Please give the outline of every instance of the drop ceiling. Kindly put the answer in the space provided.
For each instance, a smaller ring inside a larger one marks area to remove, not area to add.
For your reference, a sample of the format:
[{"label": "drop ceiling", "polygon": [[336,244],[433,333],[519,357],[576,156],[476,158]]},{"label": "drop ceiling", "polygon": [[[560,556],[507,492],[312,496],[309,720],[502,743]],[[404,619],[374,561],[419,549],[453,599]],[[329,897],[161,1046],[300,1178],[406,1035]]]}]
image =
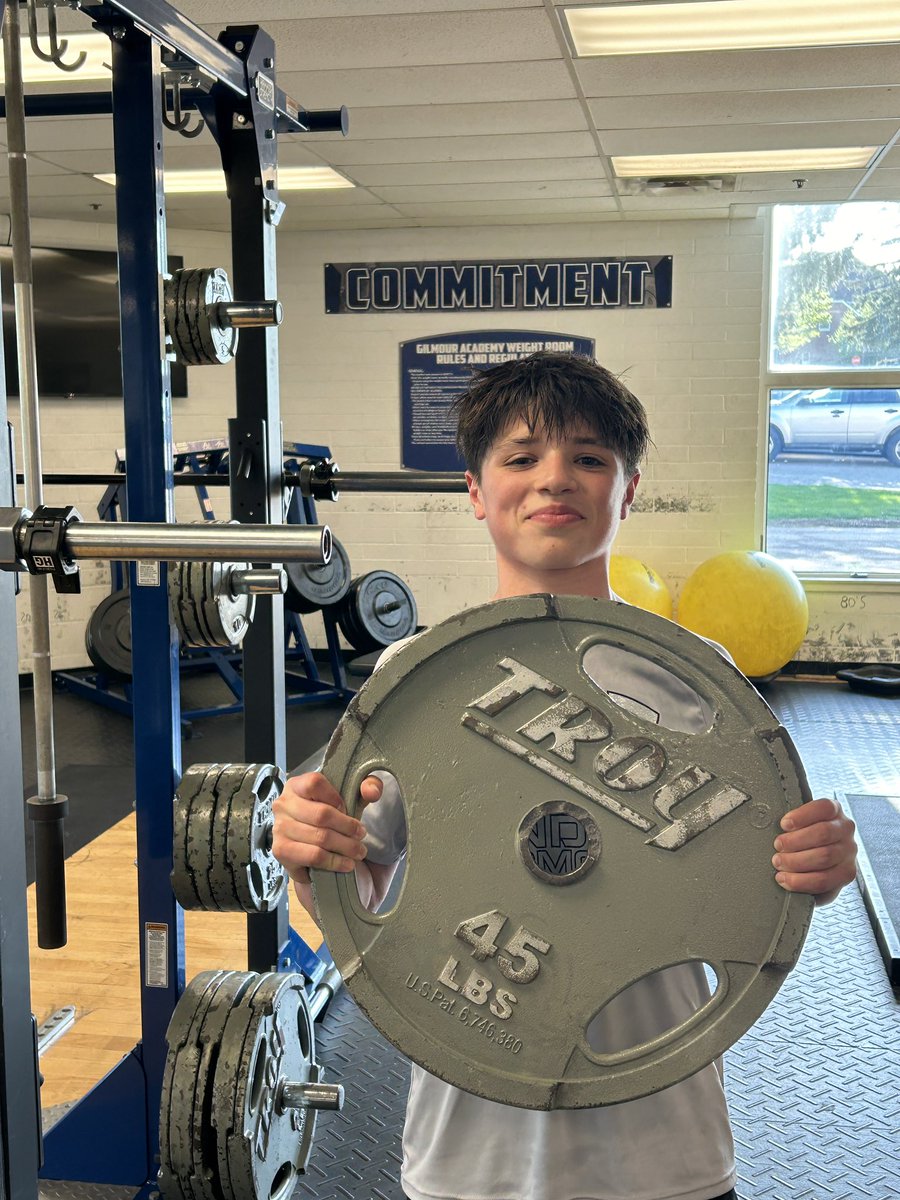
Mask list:
[{"label": "drop ceiling", "polygon": [[[576,222],[742,215],[777,201],[900,200],[900,144],[882,155],[875,171],[792,171],[737,175],[732,190],[634,194],[612,171],[611,156],[843,146],[890,146],[900,131],[900,49],[898,45],[671,54],[651,57],[577,58],[569,48],[561,7],[550,0],[185,0],[180,9],[214,36],[228,24],[260,23],[275,39],[278,84],[307,109],[349,107],[350,135],[282,136],[278,155],[284,165],[329,164],[354,181],[352,190],[286,193],[285,229],[325,229]],[[113,192],[92,175],[113,170],[109,117],[28,120],[32,215],[94,221],[113,219]],[[229,215],[224,197],[177,195],[166,200],[172,226],[226,230]],[[220,160],[211,136],[206,132],[192,141],[167,133],[166,167],[215,167]],[[63,12],[59,23],[71,31],[90,27],[81,14]],[[0,182],[0,210],[9,196],[4,160]],[[98,86],[73,84],[71,75],[52,88]]]}]

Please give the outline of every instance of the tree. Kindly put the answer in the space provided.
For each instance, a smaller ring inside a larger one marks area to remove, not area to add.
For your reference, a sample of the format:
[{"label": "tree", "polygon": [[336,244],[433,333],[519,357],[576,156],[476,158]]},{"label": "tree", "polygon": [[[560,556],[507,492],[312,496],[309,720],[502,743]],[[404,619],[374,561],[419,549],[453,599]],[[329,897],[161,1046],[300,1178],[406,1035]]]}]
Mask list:
[{"label": "tree", "polygon": [[[774,326],[774,361],[778,366],[794,363],[827,366],[849,366],[856,355],[868,366],[897,361],[900,356],[900,264],[895,257],[900,251],[900,205],[844,205],[794,206],[779,213],[777,257],[778,294]],[[856,219],[848,238],[846,227],[850,216]]]}]

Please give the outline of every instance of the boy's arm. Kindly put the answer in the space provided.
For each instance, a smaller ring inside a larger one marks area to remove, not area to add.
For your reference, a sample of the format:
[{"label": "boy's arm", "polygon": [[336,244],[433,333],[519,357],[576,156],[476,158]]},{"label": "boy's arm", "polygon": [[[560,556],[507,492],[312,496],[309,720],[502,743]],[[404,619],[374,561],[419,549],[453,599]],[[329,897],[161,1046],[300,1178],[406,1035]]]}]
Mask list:
[{"label": "boy's arm", "polygon": [[854,837],[855,826],[836,801],[822,798],[811,801],[787,813],[780,823],[783,831],[775,840],[772,863],[776,870],[776,880],[785,890],[813,895],[818,906],[834,901],[841,889],[855,879],[857,847]]},{"label": "boy's arm", "polygon": [[[342,797],[321,773],[316,772],[288,779],[285,789],[274,803],[273,855],[286,867],[302,905],[315,921],[316,917],[309,874],[310,867],[344,873],[355,871],[362,904],[373,912],[384,900],[397,864],[366,863],[365,828],[362,822],[348,814]],[[383,782],[374,775],[364,780],[360,788],[360,808],[379,799],[383,789]]]}]

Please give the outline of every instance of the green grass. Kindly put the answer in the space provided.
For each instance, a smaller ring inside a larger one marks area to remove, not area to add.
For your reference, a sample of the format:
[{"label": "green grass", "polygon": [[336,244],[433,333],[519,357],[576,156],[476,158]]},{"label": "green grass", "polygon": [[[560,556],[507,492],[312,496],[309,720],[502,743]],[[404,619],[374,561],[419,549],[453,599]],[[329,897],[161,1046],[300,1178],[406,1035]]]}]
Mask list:
[{"label": "green grass", "polygon": [[826,521],[876,520],[887,523],[900,522],[900,490],[840,487],[828,484],[796,485],[774,484],[768,490],[768,520],[812,519]]}]

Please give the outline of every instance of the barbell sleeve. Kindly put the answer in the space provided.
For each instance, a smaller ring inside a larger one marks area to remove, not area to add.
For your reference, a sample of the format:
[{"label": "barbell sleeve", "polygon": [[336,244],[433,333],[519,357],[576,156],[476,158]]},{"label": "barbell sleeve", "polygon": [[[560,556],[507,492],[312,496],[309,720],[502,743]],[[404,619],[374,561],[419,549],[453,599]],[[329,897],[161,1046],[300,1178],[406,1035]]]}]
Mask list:
[{"label": "barbell sleeve", "polygon": [[287,573],[282,569],[242,568],[232,568],[229,577],[229,586],[232,593],[246,595],[283,594],[287,587]]},{"label": "barbell sleeve", "polygon": [[305,1083],[296,1083],[286,1082],[282,1085],[281,1096],[281,1105],[282,1111],[286,1109],[341,1110],[344,1102],[344,1090],[341,1085],[309,1082]]},{"label": "barbell sleeve", "polygon": [[65,550],[74,559],[94,558],[103,560],[148,561],[221,561],[250,560],[256,562],[275,562],[296,561],[320,564],[330,561],[332,538],[329,526],[305,525],[174,525],[162,523],[110,522],[75,522],[66,529]]},{"label": "barbell sleeve", "polygon": [[283,306],[277,301],[252,302],[220,301],[213,306],[216,320],[221,327],[245,328],[265,326],[279,326],[283,319]]},{"label": "barbell sleeve", "polygon": [[[400,492],[423,493],[464,493],[467,489],[464,475],[459,472],[446,473],[409,471],[388,471],[370,472],[356,471],[344,472],[337,470],[333,475],[331,481],[338,492]],[[287,486],[303,487],[307,482],[300,472],[286,472],[283,479]]]}]

